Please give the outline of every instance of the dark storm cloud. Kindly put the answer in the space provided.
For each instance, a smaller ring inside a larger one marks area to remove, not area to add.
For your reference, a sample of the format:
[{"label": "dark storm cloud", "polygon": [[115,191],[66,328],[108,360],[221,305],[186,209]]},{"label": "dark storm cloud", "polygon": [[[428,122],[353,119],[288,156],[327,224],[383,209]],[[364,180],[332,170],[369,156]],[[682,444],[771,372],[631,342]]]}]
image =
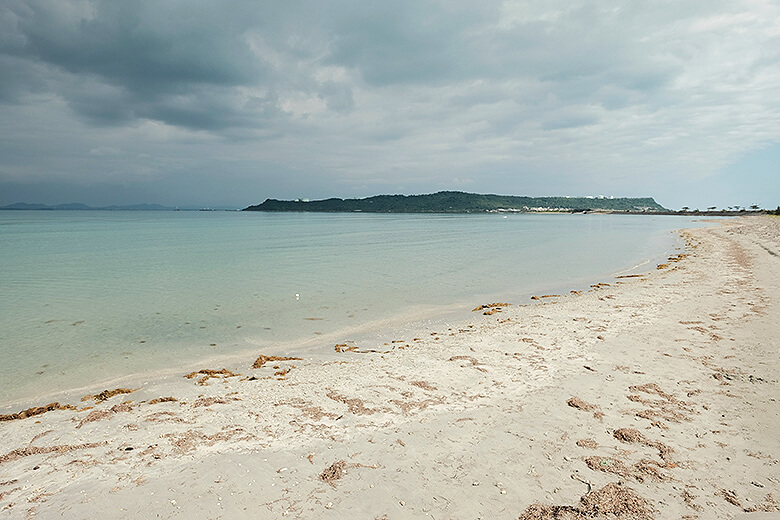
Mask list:
[{"label": "dark storm cloud", "polygon": [[6,99],[13,99],[23,92],[38,91],[45,88],[37,78],[43,65],[50,68],[49,88],[70,103],[73,110],[97,124],[120,124],[139,118],[155,119],[177,126],[208,129],[247,124],[240,115],[245,99],[235,100],[235,87],[262,84],[267,78],[267,67],[262,58],[253,52],[247,39],[247,31],[262,29],[262,20],[251,6],[233,2],[76,2],[35,0],[28,2],[14,2],[3,17],[3,28],[8,30],[3,40],[3,59],[13,67],[14,75],[4,75],[0,90]]},{"label": "dark storm cloud", "polygon": [[76,14],[61,13],[63,3],[33,2],[28,4],[29,14],[20,20],[20,28],[27,41],[24,49],[30,54],[74,73],[98,74],[110,83],[121,85],[134,92],[151,94],[175,91],[192,84],[233,85],[248,81],[258,76],[260,68],[242,38],[243,28],[240,20],[228,19],[220,10],[199,8],[195,2],[191,5],[179,4],[177,9],[160,9],[161,2],[100,2],[89,12]]}]

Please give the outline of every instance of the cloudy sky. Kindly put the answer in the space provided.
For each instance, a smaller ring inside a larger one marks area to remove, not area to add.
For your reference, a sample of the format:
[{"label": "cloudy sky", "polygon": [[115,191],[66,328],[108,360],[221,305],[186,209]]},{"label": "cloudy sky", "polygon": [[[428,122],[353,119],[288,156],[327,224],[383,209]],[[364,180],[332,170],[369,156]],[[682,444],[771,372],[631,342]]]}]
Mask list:
[{"label": "cloudy sky", "polygon": [[96,205],[148,202],[170,205],[245,206],[269,198],[359,197],[382,193],[426,193],[447,189],[499,194],[652,196],[669,208],[743,205],[777,206],[780,202],[780,8],[778,0],[546,0],[542,1],[316,0],[2,0],[0,7],[0,205],[19,201],[53,203],[78,201]]}]

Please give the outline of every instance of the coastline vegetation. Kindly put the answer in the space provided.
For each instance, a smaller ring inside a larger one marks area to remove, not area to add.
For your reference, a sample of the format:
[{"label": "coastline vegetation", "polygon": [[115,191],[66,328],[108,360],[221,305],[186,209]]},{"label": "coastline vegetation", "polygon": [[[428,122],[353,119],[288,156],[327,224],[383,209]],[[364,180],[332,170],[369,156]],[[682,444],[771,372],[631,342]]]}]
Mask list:
[{"label": "coastline vegetation", "polygon": [[247,207],[243,211],[328,212],[414,213],[473,213],[496,212],[579,212],[598,211],[652,213],[669,212],[651,197],[639,198],[576,197],[532,197],[477,194],[453,191],[443,191],[434,194],[416,195],[381,195],[358,199],[348,199],[334,198],[310,201],[306,199],[286,200],[266,199],[263,203]]}]

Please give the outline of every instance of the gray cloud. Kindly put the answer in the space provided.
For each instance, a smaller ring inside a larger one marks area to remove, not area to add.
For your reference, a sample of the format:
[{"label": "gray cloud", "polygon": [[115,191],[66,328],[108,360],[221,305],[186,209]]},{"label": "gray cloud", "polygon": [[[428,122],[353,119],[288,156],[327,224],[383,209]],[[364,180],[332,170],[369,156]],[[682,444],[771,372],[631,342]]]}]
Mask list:
[{"label": "gray cloud", "polygon": [[[21,185],[45,182],[78,185],[137,187],[135,194],[157,193],[156,202],[184,204],[175,196],[204,197],[220,192],[240,206],[268,196],[368,195],[377,191],[424,191],[465,186],[476,191],[548,194],[582,194],[610,191],[616,195],[655,195],[676,201],[675,186],[694,187],[746,155],[780,141],[779,6],[773,2],[710,1],[630,3],[613,0],[360,2],[350,0],[265,3],[155,0],[7,0],[0,9],[0,184],[11,197]],[[214,190],[222,182],[235,183],[236,189]]]},{"label": "gray cloud", "polygon": [[257,78],[261,68],[242,36],[246,28],[240,13],[233,13],[230,4],[176,3],[171,7],[165,2],[118,2],[74,3],[51,0],[25,2],[26,9],[20,9],[19,28],[25,38],[24,50],[29,54],[74,73],[97,74],[110,83],[120,85],[133,92],[154,94],[161,91],[174,92],[199,84],[237,85]]}]

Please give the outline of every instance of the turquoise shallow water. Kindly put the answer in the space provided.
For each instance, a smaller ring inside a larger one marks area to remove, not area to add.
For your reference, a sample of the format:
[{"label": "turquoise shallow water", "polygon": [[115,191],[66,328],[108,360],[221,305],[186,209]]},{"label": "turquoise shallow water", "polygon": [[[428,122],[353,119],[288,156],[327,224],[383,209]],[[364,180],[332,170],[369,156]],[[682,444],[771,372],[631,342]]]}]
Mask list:
[{"label": "turquoise shallow water", "polygon": [[229,212],[128,212],[2,211],[0,221],[0,404],[131,374],[241,351],[264,352],[324,347],[424,318],[432,319],[490,301],[526,301],[530,294],[582,286],[616,274],[653,269],[656,261],[677,247],[675,229],[696,225],[691,220],[674,217],[586,215],[442,215],[280,214]]}]

